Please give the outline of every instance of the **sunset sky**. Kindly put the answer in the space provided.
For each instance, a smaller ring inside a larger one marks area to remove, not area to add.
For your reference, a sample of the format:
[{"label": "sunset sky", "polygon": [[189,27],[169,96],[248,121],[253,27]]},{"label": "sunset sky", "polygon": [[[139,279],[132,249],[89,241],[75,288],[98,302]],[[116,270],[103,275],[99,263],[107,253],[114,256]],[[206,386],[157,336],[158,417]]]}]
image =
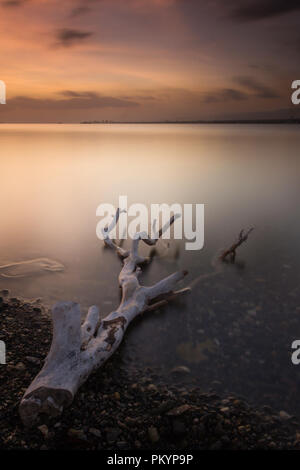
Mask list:
[{"label": "sunset sky", "polygon": [[291,113],[291,81],[300,78],[299,64],[300,46],[300,0],[143,0],[4,0],[0,5],[1,55],[0,79],[7,83],[7,105],[0,105],[0,121],[13,122],[76,122],[84,120],[110,120],[133,121],[288,117]]}]

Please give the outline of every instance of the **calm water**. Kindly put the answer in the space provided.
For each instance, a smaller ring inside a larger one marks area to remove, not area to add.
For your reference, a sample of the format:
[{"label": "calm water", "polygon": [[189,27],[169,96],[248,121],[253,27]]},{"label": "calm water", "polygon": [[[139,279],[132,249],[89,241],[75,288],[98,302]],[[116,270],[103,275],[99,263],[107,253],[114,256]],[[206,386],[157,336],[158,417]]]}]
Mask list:
[{"label": "calm water", "polygon": [[183,383],[240,393],[255,402],[268,404],[300,415],[298,400],[300,381],[300,368],[291,364],[291,342],[300,337],[300,267],[299,164],[300,132],[299,126],[192,125],[0,125],[0,196],[1,220],[0,265],[40,258],[52,259],[64,265],[64,271],[31,273],[23,278],[0,278],[0,288],[9,288],[12,295],[33,298],[39,297],[49,305],[58,300],[72,300],[80,302],[83,308],[98,303],[104,316],[117,305],[119,298],[117,279],[121,264],[112,252],[103,249],[101,241],[96,238],[96,208],[102,201],[118,205],[118,195],[128,195],[128,203],[205,203],[205,247],[199,252],[185,251],[182,243],[172,242],[168,252],[160,245],[158,257],[144,274],[143,283],[150,283],[180,268],[187,268],[190,274],[186,284],[201,274],[213,271],[211,260],[219,249],[231,243],[242,228],[256,227],[248,242],[239,252],[237,265],[226,269],[222,274],[197,284],[189,297],[137,322],[130,331],[122,350],[125,367],[155,368],[157,380],[175,380],[170,371],[175,366],[184,365],[190,368],[190,375],[176,379]]}]

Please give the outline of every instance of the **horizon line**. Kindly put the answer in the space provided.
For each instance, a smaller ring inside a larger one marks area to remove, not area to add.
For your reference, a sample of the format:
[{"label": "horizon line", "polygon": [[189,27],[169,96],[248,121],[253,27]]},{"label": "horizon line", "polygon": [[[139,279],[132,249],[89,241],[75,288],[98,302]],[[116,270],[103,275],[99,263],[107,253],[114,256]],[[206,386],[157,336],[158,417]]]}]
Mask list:
[{"label": "horizon line", "polygon": [[99,120],[68,122],[70,121],[4,121],[0,121],[0,124],[61,124],[59,125],[68,124],[83,124],[87,125],[96,124],[300,124],[300,118],[289,118],[283,119],[280,118],[276,119],[226,119],[204,120],[172,120],[154,121],[125,121],[105,120],[97,121]]}]

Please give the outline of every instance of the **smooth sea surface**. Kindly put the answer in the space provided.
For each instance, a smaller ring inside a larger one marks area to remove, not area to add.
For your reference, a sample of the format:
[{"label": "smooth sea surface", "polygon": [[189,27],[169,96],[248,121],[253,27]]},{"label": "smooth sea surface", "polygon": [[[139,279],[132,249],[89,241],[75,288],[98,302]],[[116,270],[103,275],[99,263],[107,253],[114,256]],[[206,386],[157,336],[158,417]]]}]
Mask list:
[{"label": "smooth sea surface", "polygon": [[[109,202],[117,207],[119,195],[127,195],[129,203],[180,203],[205,204],[205,247],[198,251],[185,251],[184,241],[171,241],[169,249],[160,241],[156,257],[140,279],[145,285],[150,284],[179,269],[187,269],[190,273],[183,285],[187,285],[203,274],[215,272],[211,262],[219,250],[232,244],[242,228],[255,227],[246,244],[239,249],[235,265],[226,265],[220,274],[195,282],[191,294],[159,311],[145,315],[132,326],[121,348],[122,365],[140,368],[147,379],[147,366],[156,372],[157,382],[176,382],[185,386],[197,385],[204,389],[236,393],[259,405],[269,405],[299,416],[300,367],[291,363],[291,343],[300,337],[300,155],[300,128],[296,125],[132,125],[18,125],[0,124],[0,232],[0,290],[9,288],[11,296],[32,299],[40,298],[48,306],[60,300],[78,301],[85,311],[89,305],[98,304],[103,316],[115,308],[119,301],[118,275],[121,267],[120,259],[96,237],[96,209],[100,203]],[[186,366],[190,372],[182,375],[170,372],[176,366]],[[38,260],[26,265],[15,263]],[[142,253],[147,254],[148,248],[143,246]]]}]

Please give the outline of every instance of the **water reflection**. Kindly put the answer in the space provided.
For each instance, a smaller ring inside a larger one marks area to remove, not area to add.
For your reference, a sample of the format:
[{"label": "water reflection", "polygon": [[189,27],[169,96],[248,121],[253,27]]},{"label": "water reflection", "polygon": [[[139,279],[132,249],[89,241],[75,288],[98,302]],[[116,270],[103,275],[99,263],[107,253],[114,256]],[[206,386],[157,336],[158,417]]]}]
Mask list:
[{"label": "water reflection", "polygon": [[157,367],[166,378],[173,367],[181,364],[190,368],[189,380],[202,386],[240,392],[262,403],[268,402],[298,412],[299,408],[294,399],[298,391],[297,369],[290,362],[290,343],[300,335],[299,300],[299,157],[300,134],[297,126],[225,126],[165,125],[0,125],[1,217],[0,265],[41,258],[57,260],[66,270],[39,276],[0,280],[1,287],[11,289],[14,296],[41,297],[49,304],[62,299],[78,301],[84,307],[96,303],[105,315],[119,302],[117,283],[120,261],[96,239],[96,208],[102,202],[118,203],[119,195],[128,195],[128,203],[205,203],[205,247],[200,252],[185,251],[183,242],[172,242],[168,253],[163,245],[158,246],[158,255],[143,276],[144,284],[150,283],[180,268],[188,268],[191,281],[199,275],[213,272],[211,261],[218,250],[231,243],[241,229],[255,225],[255,231],[240,252],[235,267],[229,265],[219,276],[209,277],[196,284],[190,297],[136,323],[123,347],[125,361]]}]

